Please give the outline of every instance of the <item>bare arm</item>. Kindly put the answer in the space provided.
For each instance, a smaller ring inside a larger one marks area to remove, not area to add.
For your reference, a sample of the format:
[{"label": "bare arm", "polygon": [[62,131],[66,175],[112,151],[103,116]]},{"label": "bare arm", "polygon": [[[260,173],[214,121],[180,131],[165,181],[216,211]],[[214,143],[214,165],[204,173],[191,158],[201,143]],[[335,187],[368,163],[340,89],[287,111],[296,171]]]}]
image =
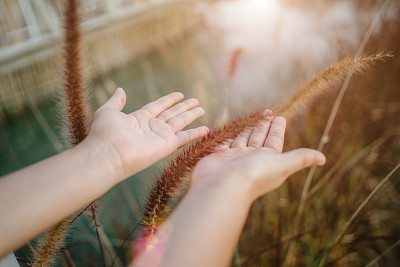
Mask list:
[{"label": "bare arm", "polygon": [[95,114],[89,135],[84,141],[75,147],[55,156],[6,176],[0,179],[0,258],[22,245],[51,226],[65,218],[102,195],[117,183],[157,162],[188,142],[206,134],[209,130],[205,127],[182,131],[183,128],[202,115],[204,111],[197,107],[198,101],[194,99],[190,99],[176,105],[184,96],[180,93],[173,93],[157,100],[130,114],[125,114],[121,112],[126,100],[125,92],[121,89],[117,89],[116,93]]},{"label": "bare arm", "polygon": [[255,128],[246,130],[235,140],[230,144],[225,146],[218,152],[204,158],[196,167],[193,173],[193,184],[187,195],[182,201],[167,222],[144,252],[134,262],[135,266],[228,266],[230,262],[251,205],[256,199],[264,194],[272,191],[282,185],[288,176],[306,167],[313,165],[322,165],[326,162],[322,153],[309,149],[300,149],[288,152],[282,154],[283,140],[286,124],[282,116],[275,119],[271,116]]}]

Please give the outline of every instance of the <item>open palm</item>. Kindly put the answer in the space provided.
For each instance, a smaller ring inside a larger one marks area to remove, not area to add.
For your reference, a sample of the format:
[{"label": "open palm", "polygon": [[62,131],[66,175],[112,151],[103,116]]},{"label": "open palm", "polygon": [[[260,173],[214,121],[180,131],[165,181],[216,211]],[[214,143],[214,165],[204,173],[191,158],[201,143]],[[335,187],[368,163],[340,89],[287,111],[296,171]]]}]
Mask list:
[{"label": "open palm", "polygon": [[142,108],[129,114],[121,113],[126,101],[126,96],[124,91],[119,87],[114,95],[101,107],[96,111],[89,135],[91,139],[105,144],[109,151],[113,154],[116,164],[121,171],[120,176],[125,177],[144,169],[167,156],[187,143],[208,133],[208,128],[204,126],[183,131],[183,128],[204,114],[204,110],[198,106],[199,102],[195,99],[190,99],[177,104],[184,96],[180,93],[172,93],[146,105]]},{"label": "open palm", "polygon": [[323,165],[325,162],[325,156],[320,152],[315,150],[303,148],[282,153],[284,142],[284,137],[286,125],[286,120],[282,117],[278,117],[274,118],[271,111],[266,111],[266,118],[255,127],[244,130],[236,139],[223,145],[218,152],[212,154],[202,159],[195,168],[192,176],[194,185],[201,180],[212,179],[228,179],[231,181],[236,180],[251,187],[252,197],[257,198],[266,193],[273,191],[283,184],[287,177],[296,172],[304,168],[314,165]]}]

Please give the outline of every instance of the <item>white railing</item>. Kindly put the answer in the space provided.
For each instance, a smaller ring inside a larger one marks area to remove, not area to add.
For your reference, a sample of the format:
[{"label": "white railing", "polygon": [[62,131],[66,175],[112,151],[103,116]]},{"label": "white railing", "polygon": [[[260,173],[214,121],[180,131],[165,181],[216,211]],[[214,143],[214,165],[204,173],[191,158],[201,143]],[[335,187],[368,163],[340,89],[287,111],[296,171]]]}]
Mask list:
[{"label": "white railing", "polygon": [[[0,50],[4,47],[34,39],[52,32],[60,32],[60,19],[62,15],[62,1],[58,0],[0,0]],[[126,8],[152,1],[153,0],[80,0],[80,12],[84,20],[88,20],[100,17],[106,14],[115,13]]]},{"label": "white railing", "polygon": [[0,0],[0,47],[23,41],[29,39],[35,38],[41,34],[38,22],[31,6],[29,0]]}]

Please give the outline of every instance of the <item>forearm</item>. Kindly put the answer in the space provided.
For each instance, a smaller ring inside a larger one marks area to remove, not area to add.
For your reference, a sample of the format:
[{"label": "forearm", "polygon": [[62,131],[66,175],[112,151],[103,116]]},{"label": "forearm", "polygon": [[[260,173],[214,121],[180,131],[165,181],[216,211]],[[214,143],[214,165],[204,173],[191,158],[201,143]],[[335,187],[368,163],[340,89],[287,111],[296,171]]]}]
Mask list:
[{"label": "forearm", "polygon": [[0,258],[9,252],[16,249],[37,235],[91,202],[103,194],[114,185],[116,178],[116,173],[109,157],[110,153],[105,146],[97,146],[89,141],[84,142],[74,148],[9,175],[0,179],[0,217],[4,218],[0,222]]},{"label": "forearm", "polygon": [[[228,266],[231,261],[233,252],[238,240],[246,219],[252,202],[248,193],[248,189],[244,186],[220,179],[215,179],[204,182],[201,181],[193,187],[179,205],[170,218],[160,230],[155,239],[154,249],[147,249],[134,263],[141,267],[145,263],[157,261],[157,257],[161,257],[161,266]],[[166,250],[164,256],[158,253],[163,250],[162,246],[165,246]]]},{"label": "forearm", "polygon": [[324,155],[320,152],[308,149],[299,149],[288,152],[282,154],[283,145],[286,122],[282,117],[273,118],[268,116],[265,121],[253,129],[248,129],[244,131],[231,143],[221,146],[218,152],[209,155],[202,159],[193,170],[192,176],[194,184],[189,192],[179,205],[170,218],[143,252],[133,262],[138,266],[226,266],[230,263],[235,245],[238,240],[252,202],[259,197],[276,189],[283,184],[290,175],[306,167],[314,165],[322,165],[326,162]]}]

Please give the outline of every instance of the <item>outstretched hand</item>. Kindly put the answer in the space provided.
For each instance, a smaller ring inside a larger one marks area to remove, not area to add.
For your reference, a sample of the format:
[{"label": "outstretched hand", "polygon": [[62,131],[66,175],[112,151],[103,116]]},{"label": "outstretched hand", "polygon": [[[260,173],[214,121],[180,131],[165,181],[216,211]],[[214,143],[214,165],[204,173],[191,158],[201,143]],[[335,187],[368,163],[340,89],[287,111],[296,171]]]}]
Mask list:
[{"label": "outstretched hand", "polygon": [[105,145],[107,151],[111,151],[112,155],[111,160],[115,161],[114,165],[120,179],[125,178],[148,167],[158,161],[164,158],[179,148],[191,141],[207,134],[209,130],[204,126],[183,131],[183,128],[204,114],[204,110],[200,107],[196,107],[200,104],[196,99],[189,99],[178,104],[175,104],[184,98],[183,94],[179,93],[172,93],[146,105],[142,108],[129,114],[121,112],[126,102],[126,95],[123,89],[118,88],[112,97],[102,106],[96,111],[87,140],[95,145]]},{"label": "outstretched hand", "polygon": [[255,199],[278,188],[292,174],[302,169],[315,165],[324,165],[326,160],[324,155],[320,152],[315,150],[302,148],[283,153],[284,137],[286,126],[286,120],[282,117],[273,117],[272,112],[268,110],[265,112],[266,118],[253,129],[246,129],[234,140],[223,145],[217,152],[210,155],[201,160],[195,168],[193,172],[193,184],[206,180],[215,179],[225,179],[238,181],[246,185],[250,185],[251,190],[251,194]]}]

